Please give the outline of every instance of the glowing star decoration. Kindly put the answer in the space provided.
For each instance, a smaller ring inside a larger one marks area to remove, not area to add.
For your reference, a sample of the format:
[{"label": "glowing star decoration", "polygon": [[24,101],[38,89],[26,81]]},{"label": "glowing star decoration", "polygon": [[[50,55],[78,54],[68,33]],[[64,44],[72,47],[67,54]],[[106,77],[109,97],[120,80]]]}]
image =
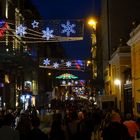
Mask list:
[{"label": "glowing star decoration", "polygon": [[59,66],[59,65],[56,61],[54,64],[53,62],[53,67],[56,68],[60,67]]},{"label": "glowing star decoration", "polygon": [[61,33],[66,33],[67,37],[71,36],[70,35],[70,33],[75,33],[75,30],[73,28],[77,25],[73,24],[70,24],[70,20],[69,22],[68,20],[66,24],[62,24],[60,25],[64,28]]},{"label": "glowing star decoration", "polygon": [[23,36],[28,33],[26,31],[27,28],[28,27],[26,27],[21,24],[22,25],[19,25],[16,29],[16,34],[22,37]]},{"label": "glowing star decoration", "polygon": [[46,30],[42,30],[43,36],[42,37],[47,39],[48,41],[49,39],[54,37],[54,35],[52,34],[54,31],[49,29],[49,27],[46,27]]},{"label": "glowing star decoration", "polygon": [[33,28],[37,28],[39,23],[40,22],[38,22],[34,20],[32,23],[31,23]]},{"label": "glowing star decoration", "polygon": [[67,61],[66,64],[67,67],[71,67],[71,62],[69,61]]},{"label": "glowing star decoration", "polygon": [[47,57],[47,59],[43,60],[43,64],[47,66],[48,65],[50,65],[50,61]]}]

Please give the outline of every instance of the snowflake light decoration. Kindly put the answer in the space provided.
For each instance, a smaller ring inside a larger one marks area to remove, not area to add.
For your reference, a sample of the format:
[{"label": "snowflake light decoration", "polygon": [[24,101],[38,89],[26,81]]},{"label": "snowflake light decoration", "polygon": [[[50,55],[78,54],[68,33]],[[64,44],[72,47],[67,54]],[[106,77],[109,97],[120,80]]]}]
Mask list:
[{"label": "snowflake light decoration", "polygon": [[27,34],[26,29],[28,28],[26,27],[21,24],[16,28],[16,34],[22,37],[23,36],[26,34]]},{"label": "snowflake light decoration", "polygon": [[67,67],[71,67],[71,62],[69,61],[67,61],[66,64]]},{"label": "snowflake light decoration", "polygon": [[38,22],[35,20],[31,23],[33,28],[37,28],[39,23],[40,22]]},{"label": "snowflake light decoration", "polygon": [[73,24],[70,24],[70,23],[69,19],[66,24],[62,24],[60,25],[64,28],[61,33],[66,33],[66,34],[69,38],[70,34],[71,33],[75,33],[75,30],[73,28],[77,25]]},{"label": "snowflake light decoration", "polygon": [[59,66],[59,65],[56,61],[54,64],[53,62],[53,67],[56,68],[60,67]]},{"label": "snowflake light decoration", "polygon": [[52,34],[54,31],[49,29],[49,27],[46,27],[46,30],[42,30],[43,36],[42,37],[47,39],[48,41],[49,39],[54,37],[54,35]]},{"label": "snowflake light decoration", "polygon": [[47,57],[47,59],[43,60],[43,64],[47,66],[48,65],[50,65],[50,61]]}]

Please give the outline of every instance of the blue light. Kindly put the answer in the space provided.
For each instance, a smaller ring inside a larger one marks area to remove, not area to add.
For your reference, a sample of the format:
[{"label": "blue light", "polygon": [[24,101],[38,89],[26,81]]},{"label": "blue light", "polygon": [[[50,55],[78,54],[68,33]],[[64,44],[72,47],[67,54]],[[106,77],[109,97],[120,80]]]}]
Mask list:
[{"label": "blue light", "polygon": [[6,21],[0,20],[0,28],[2,28],[4,26],[5,22]]}]

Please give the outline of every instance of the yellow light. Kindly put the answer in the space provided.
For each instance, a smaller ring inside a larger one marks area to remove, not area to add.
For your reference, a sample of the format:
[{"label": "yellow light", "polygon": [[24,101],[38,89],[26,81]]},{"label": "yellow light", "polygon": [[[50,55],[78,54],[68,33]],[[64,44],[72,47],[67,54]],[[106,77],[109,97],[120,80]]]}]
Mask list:
[{"label": "yellow light", "polygon": [[10,83],[9,76],[7,75],[5,75],[5,83]]},{"label": "yellow light", "polygon": [[92,63],[91,62],[89,59],[87,62],[87,66],[88,66]]},{"label": "yellow light", "polygon": [[90,64],[92,62],[89,60],[88,59],[87,64]]},{"label": "yellow light", "polygon": [[48,76],[51,76],[51,73],[49,71]]},{"label": "yellow light", "polygon": [[118,79],[117,78],[114,82],[115,85],[120,85],[121,83],[122,82]]},{"label": "yellow light", "polygon": [[89,19],[88,24],[94,28],[95,30],[96,28],[97,21],[94,19]]},{"label": "yellow light", "polygon": [[31,101],[32,99],[32,105],[35,106],[35,96],[32,96]]}]

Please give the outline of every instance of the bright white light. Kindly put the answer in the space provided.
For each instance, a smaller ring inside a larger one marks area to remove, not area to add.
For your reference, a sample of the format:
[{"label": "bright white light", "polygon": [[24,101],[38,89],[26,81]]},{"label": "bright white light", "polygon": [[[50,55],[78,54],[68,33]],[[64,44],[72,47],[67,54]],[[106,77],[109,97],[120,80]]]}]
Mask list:
[{"label": "bright white light", "polygon": [[25,96],[26,95],[22,95],[21,98],[22,102],[24,103],[26,101]]},{"label": "bright white light", "polygon": [[114,82],[115,85],[120,85],[121,83],[122,82],[118,79],[117,78]]},{"label": "bright white light", "polygon": [[31,81],[25,81],[25,84],[27,84],[31,85],[32,84]]},{"label": "bright white light", "polygon": [[94,105],[97,105],[97,102],[94,102]]},{"label": "bright white light", "polygon": [[68,85],[71,85],[71,82],[68,82]]},{"label": "bright white light", "polygon": [[30,95],[26,95],[26,99],[30,99]]},{"label": "bright white light", "polygon": [[48,104],[48,107],[51,108],[51,104]]},{"label": "bright white light", "polygon": [[67,97],[66,95],[65,100],[68,100],[68,96]]},{"label": "bright white light", "polygon": [[70,100],[74,100],[73,96],[72,98],[71,96]]},{"label": "bright white light", "polygon": [[66,81],[62,81],[62,84],[65,85],[66,85]]}]

